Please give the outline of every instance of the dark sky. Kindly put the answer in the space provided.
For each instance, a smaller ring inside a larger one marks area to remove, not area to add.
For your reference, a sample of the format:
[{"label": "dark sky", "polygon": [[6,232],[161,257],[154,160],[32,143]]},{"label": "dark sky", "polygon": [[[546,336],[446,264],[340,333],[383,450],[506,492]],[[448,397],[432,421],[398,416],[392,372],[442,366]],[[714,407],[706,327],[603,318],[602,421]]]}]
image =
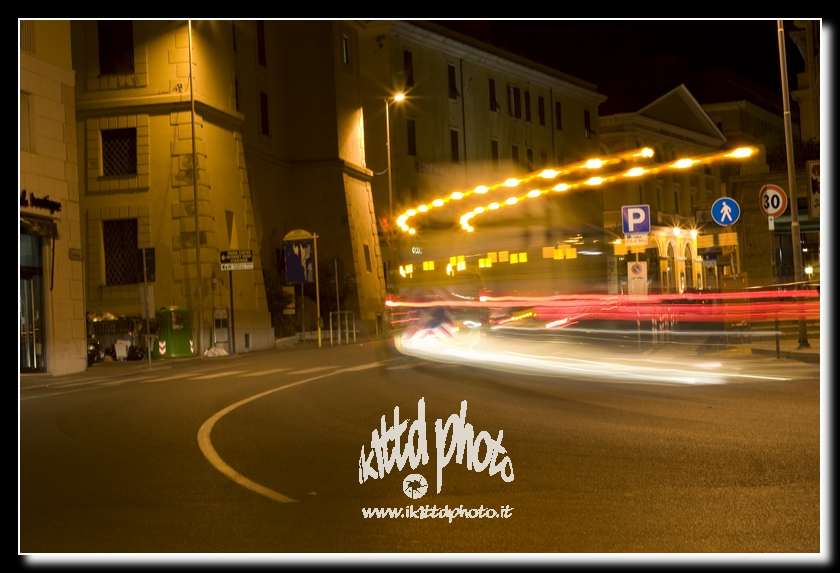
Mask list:
[{"label": "dark sky", "polygon": [[[458,20],[435,22],[597,85],[599,92],[604,93],[619,84],[625,85],[636,69],[653,70],[683,70],[687,72],[728,69],[781,96],[781,74],[776,20],[491,20],[479,21]],[[796,89],[796,73],[804,70],[804,63],[794,43],[786,36],[789,88]],[[785,32],[793,29],[793,21],[785,21]]]}]

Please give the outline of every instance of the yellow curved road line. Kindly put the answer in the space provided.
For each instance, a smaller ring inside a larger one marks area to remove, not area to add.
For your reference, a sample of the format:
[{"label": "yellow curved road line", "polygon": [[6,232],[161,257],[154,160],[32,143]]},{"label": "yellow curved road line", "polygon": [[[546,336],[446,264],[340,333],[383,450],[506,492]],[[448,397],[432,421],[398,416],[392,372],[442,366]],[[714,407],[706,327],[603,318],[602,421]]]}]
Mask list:
[{"label": "yellow curved road line", "polygon": [[254,492],[281,503],[297,502],[297,500],[263,486],[247,478],[228,465],[218,454],[211,443],[210,434],[215,424],[224,416],[239,407],[273,393],[329,376],[342,373],[362,370],[379,366],[383,361],[344,369],[324,374],[269,390],[242,400],[231,405],[218,412],[208,419],[200,428],[198,434],[198,444],[203,454],[213,467],[238,484]]}]

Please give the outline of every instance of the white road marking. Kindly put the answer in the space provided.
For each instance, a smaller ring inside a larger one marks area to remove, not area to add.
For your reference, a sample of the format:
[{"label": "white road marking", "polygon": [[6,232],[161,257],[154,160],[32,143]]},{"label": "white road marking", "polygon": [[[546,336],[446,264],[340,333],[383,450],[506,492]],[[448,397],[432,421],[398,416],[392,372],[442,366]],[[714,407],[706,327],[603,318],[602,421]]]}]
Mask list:
[{"label": "white road marking", "polygon": [[280,372],[290,370],[290,368],[278,368],[276,369],[268,370],[264,371],[256,372],[245,374],[241,377],[251,377],[262,376]]},{"label": "white road marking", "polygon": [[337,370],[292,383],[270,390],[255,395],[237,402],[218,412],[210,418],[200,427],[197,438],[199,446],[203,454],[210,464],[229,478],[240,485],[272,500],[282,503],[296,502],[297,501],[285,495],[265,487],[247,478],[235,470],[222,460],[213,447],[210,437],[211,432],[215,424],[223,417],[237,408],[248,403],[276,392],[330,376],[346,372],[353,372],[376,367],[384,363],[376,362],[363,365]]},{"label": "white road marking", "polygon": [[190,380],[202,380],[213,379],[228,376],[232,376],[248,372],[244,370],[240,370],[238,371],[227,371],[218,373],[195,377],[190,378]]},{"label": "white road marking", "polygon": [[167,377],[141,381],[141,383],[148,383],[161,382],[180,379],[187,378],[194,375],[194,373],[184,373],[186,374],[181,374]]},{"label": "white road marking", "polygon": [[297,371],[287,372],[287,375],[291,375],[306,374],[317,372],[330,369],[337,368],[337,366],[325,366],[321,367],[316,367],[304,370]]},{"label": "white road marking", "polygon": [[416,368],[425,364],[422,362],[417,362],[395,366],[387,367],[386,370],[394,370],[411,369]]}]

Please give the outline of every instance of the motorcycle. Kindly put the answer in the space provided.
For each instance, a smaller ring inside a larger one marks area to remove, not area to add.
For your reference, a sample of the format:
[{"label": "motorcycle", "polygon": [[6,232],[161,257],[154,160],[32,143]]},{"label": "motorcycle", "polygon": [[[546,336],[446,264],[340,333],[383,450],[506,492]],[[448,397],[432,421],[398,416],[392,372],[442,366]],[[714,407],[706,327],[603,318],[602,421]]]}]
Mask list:
[{"label": "motorcycle", "polygon": [[96,363],[100,363],[104,361],[105,357],[105,351],[102,347],[101,343],[97,340],[89,338],[87,344],[87,365],[89,367]]}]

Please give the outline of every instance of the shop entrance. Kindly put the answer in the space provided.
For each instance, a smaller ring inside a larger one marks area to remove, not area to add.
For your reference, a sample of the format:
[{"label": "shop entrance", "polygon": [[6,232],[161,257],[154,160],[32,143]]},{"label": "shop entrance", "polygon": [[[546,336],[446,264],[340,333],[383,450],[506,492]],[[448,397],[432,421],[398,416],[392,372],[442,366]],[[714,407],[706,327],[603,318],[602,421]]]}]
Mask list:
[{"label": "shop entrance", "polygon": [[19,294],[20,354],[20,372],[42,372],[46,371],[44,331],[43,287],[43,272],[41,254],[41,239],[37,236],[20,234],[20,254],[19,267],[20,271]]}]

